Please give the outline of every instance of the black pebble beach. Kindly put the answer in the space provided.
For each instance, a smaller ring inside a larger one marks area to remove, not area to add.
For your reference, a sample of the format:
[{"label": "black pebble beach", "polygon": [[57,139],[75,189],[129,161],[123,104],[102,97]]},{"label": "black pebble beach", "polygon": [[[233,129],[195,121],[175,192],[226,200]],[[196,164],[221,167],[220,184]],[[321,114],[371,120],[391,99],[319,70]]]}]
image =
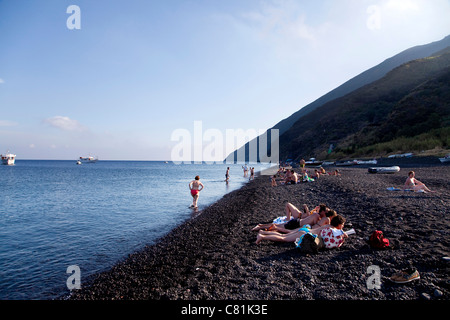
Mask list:
[{"label": "black pebble beach", "polygon": [[[86,280],[80,290],[73,291],[68,299],[75,300],[240,300],[390,300],[448,300],[450,284],[450,263],[444,258],[449,256],[449,221],[450,195],[449,190],[450,166],[441,164],[436,157],[415,157],[410,159],[384,160],[379,165],[399,165],[402,171],[392,174],[370,174],[366,167],[357,166],[340,168],[342,176],[324,176],[314,182],[272,187],[269,176],[258,176],[240,189],[225,195],[222,199],[200,212],[198,216],[184,223],[162,238],[155,244],[130,255],[110,269]],[[284,206],[288,201],[300,208],[303,203],[312,208],[323,202],[346,218],[345,230],[353,228],[357,233],[348,237],[342,247],[313,254],[300,253],[293,243],[262,242],[255,245],[257,232],[251,230],[256,224],[268,222],[279,216],[284,216]],[[436,193],[418,193],[399,191],[387,191],[388,187],[402,187],[410,169],[414,170],[417,178]],[[416,267],[420,274],[420,280],[405,284],[396,284],[389,280],[391,275],[410,266]],[[390,248],[381,250],[371,249],[366,240],[374,230],[381,230],[390,241]],[[369,289],[370,266],[378,266],[381,273],[380,288]],[[326,167],[330,172],[334,167]]]}]

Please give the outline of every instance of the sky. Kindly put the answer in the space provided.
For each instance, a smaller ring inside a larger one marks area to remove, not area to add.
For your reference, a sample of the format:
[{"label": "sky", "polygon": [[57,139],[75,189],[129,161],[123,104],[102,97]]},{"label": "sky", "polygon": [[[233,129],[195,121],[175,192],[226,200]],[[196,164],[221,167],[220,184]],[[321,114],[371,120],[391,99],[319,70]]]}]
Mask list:
[{"label": "sky", "polygon": [[[96,155],[101,160],[171,160],[177,147],[189,140],[201,149],[212,146],[205,133],[218,132],[216,139],[226,140],[226,132],[241,129],[250,133],[264,131],[355,76],[408,48],[440,40],[450,34],[450,0],[138,0],[0,0],[0,154],[10,150],[20,159],[54,159],[69,160],[88,155]],[[208,155],[221,156],[221,151],[215,150]],[[180,131],[188,135],[181,138]]]}]

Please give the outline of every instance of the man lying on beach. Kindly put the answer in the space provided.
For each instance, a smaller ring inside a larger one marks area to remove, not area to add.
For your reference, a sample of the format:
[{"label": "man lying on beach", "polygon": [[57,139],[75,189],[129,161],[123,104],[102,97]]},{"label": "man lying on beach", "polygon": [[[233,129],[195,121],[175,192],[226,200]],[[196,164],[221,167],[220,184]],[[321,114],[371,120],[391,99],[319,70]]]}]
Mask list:
[{"label": "man lying on beach", "polygon": [[[267,230],[285,233],[288,233],[301,227],[305,225],[310,225],[314,229],[322,226],[329,223],[331,217],[337,214],[334,210],[330,210],[326,205],[322,204],[310,212],[309,213],[308,207],[304,204],[304,210],[302,214],[296,207],[289,203],[286,206],[287,219],[288,223],[278,223],[259,224],[251,231]],[[293,215],[293,219],[291,219],[291,214]]]},{"label": "man lying on beach", "polygon": [[[269,231],[264,231],[262,230],[258,233],[256,243],[257,244],[264,240],[278,242],[294,242],[303,235],[309,232],[317,235],[322,237],[322,239],[327,239],[327,242],[325,244],[327,248],[332,248],[331,243],[337,243],[337,246],[341,246],[344,240],[348,236],[343,230],[340,234],[336,235],[333,231],[342,230],[344,226],[345,220],[342,216],[337,215],[331,219],[330,224],[324,225],[320,227],[312,229],[306,226],[299,229],[297,229],[286,234],[281,234],[277,232]],[[333,241],[331,241],[331,237],[334,237]],[[327,245],[328,242],[331,245]]]}]

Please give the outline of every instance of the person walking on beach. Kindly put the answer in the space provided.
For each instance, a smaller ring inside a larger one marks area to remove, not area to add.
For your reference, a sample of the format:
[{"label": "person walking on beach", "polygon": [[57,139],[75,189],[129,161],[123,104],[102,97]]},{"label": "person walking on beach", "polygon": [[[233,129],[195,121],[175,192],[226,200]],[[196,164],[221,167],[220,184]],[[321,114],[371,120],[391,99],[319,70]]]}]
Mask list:
[{"label": "person walking on beach", "polygon": [[435,192],[433,191],[432,191],[423,183],[416,179],[415,178],[415,173],[414,171],[410,171],[408,174],[408,177],[405,182],[404,189],[405,190],[412,190],[415,192]]},{"label": "person walking on beach", "polygon": [[197,208],[197,204],[199,196],[199,192],[203,190],[204,189],[204,185],[199,181],[200,179],[201,178],[197,175],[194,180],[192,180],[189,184],[190,191],[193,198],[193,203],[190,207]]}]

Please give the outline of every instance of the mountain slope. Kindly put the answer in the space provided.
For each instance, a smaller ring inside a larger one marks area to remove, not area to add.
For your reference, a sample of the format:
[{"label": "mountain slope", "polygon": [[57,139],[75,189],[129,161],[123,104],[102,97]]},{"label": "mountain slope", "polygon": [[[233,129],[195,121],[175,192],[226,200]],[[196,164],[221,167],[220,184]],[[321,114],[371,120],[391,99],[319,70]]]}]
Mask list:
[{"label": "mountain slope", "polygon": [[392,70],[384,77],[351,93],[327,103],[299,119],[293,126],[280,137],[280,159],[319,156],[325,158],[330,145],[336,146],[335,152],[341,152],[341,156],[355,154],[358,150],[378,143],[391,141],[400,137],[412,137],[436,129],[444,128],[448,126],[450,110],[449,100],[450,90],[449,86],[450,68],[450,47],[432,56],[408,62]]},{"label": "mountain slope", "polygon": [[[434,53],[444,49],[450,45],[450,35],[443,39],[429,44],[412,47],[386,60],[380,64],[370,69],[351,79],[335,89],[326,94],[310,104],[302,108],[287,118],[279,122],[270,129],[278,129],[280,136],[292,127],[299,119],[330,101],[334,100],[352,92],[355,90],[375,81],[380,79],[393,69],[409,61],[430,56]],[[237,150],[228,156],[227,160],[232,160],[236,158]],[[239,149],[240,152],[248,148],[249,143]],[[246,161],[248,161],[248,157],[246,157]]]}]

